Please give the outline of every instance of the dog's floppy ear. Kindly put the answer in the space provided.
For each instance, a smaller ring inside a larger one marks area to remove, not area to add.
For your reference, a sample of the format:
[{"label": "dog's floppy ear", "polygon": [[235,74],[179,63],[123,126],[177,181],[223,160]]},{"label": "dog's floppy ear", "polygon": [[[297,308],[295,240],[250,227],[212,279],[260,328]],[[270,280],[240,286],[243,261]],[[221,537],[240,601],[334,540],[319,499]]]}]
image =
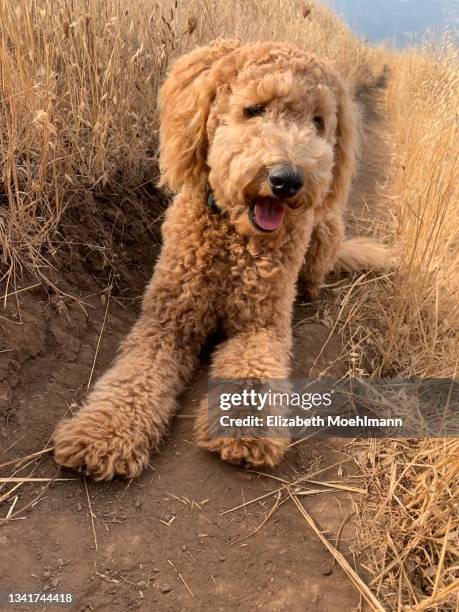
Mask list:
[{"label": "dog's floppy ear", "polygon": [[347,200],[352,179],[356,166],[359,150],[359,115],[357,107],[346,86],[338,75],[334,74],[331,83],[334,90],[337,102],[337,120],[335,154],[332,185],[325,201],[325,206],[343,206]]},{"label": "dog's floppy ear", "polygon": [[216,70],[216,65],[223,57],[227,56],[239,46],[239,41],[225,40],[221,39],[213,42],[210,46],[198,48],[176,61],[159,93],[160,125],[160,165],[161,173],[160,186],[166,186],[173,191],[178,191],[186,184],[195,184],[201,181],[205,167],[207,152],[206,124],[212,102],[215,97],[217,88],[224,78],[228,76],[227,71]]}]

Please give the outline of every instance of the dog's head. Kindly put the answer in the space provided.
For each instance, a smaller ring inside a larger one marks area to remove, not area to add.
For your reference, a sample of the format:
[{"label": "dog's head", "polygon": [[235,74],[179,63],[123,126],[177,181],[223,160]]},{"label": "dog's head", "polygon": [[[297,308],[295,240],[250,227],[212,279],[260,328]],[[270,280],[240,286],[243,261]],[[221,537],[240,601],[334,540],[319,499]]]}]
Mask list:
[{"label": "dog's head", "polygon": [[263,43],[242,46],[236,41],[219,40],[210,46],[197,49],[179,59],[173,67],[160,93],[161,147],[161,183],[173,190],[211,188],[219,207],[227,211],[238,232],[245,234],[276,234],[284,224],[286,217],[294,217],[296,209],[342,204],[346,200],[354,167],[357,148],[356,110],[341,79],[329,66],[292,45],[279,43]]}]

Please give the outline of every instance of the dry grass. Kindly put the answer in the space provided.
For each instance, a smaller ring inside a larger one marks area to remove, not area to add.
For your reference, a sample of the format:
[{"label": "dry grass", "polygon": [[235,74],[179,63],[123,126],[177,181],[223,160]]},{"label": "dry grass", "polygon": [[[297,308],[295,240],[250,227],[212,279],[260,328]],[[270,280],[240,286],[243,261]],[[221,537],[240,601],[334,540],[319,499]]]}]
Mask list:
[{"label": "dry grass", "polygon": [[[12,281],[23,268],[46,280],[50,266],[61,256],[69,237],[62,229],[74,221],[91,227],[95,210],[107,204],[107,199],[120,199],[128,194],[134,202],[146,192],[147,199],[157,179],[157,124],[156,103],[157,91],[170,59],[181,52],[219,36],[240,37],[245,40],[264,38],[291,39],[333,59],[350,81],[356,83],[366,77],[365,49],[329,11],[317,8],[305,18],[304,3],[261,0],[228,2],[199,0],[177,3],[165,1],[158,3],[135,0],[128,5],[111,0],[28,0],[22,3],[6,0],[0,8],[0,242],[3,277]],[[104,241],[98,235],[94,248],[104,248]]]},{"label": "dry grass", "polygon": [[[79,222],[89,229],[101,206],[128,195],[131,202],[144,201],[153,194],[157,175],[157,90],[171,57],[220,36],[254,39],[287,39],[330,59],[353,86],[372,83],[387,63],[391,72],[385,103],[388,142],[392,155],[377,203],[387,214],[377,233],[396,245],[401,265],[395,273],[375,282],[358,282],[347,291],[339,314],[352,348],[352,371],[359,375],[456,377],[457,365],[457,331],[459,327],[459,242],[457,162],[457,116],[459,79],[455,46],[447,42],[441,51],[430,48],[397,53],[371,48],[355,38],[330,10],[294,0],[193,0],[179,2],[136,0],[124,5],[112,0],[27,0],[21,3],[7,0],[0,5],[0,262],[5,289],[24,270],[48,280],[49,270],[63,254],[71,237],[66,227]],[[458,478],[459,448],[457,441],[398,441],[359,442],[360,467],[367,474],[371,495],[359,506],[363,524],[372,527],[362,535],[373,589],[389,611],[410,605],[422,609],[457,610],[457,580],[459,564]],[[94,248],[105,248],[100,234]]]},{"label": "dry grass", "polygon": [[378,358],[369,371],[373,376],[395,374],[402,377],[455,377],[457,370],[457,334],[459,323],[459,236],[458,209],[459,193],[458,172],[459,162],[457,110],[459,101],[459,76],[457,49],[449,42],[440,49],[409,50],[401,54],[383,53],[391,71],[385,103],[387,139],[392,152],[387,179],[379,194],[379,208],[384,211],[384,219],[376,231],[395,245],[400,264],[396,274],[388,276],[382,284],[373,283],[356,290],[354,299],[360,303],[349,321],[350,332],[353,336],[359,327],[372,329],[371,348]]},{"label": "dry grass", "polygon": [[[392,71],[385,102],[387,137],[392,153],[386,181],[380,192],[379,201],[386,214],[377,231],[396,246],[399,265],[395,273],[377,282],[355,285],[340,315],[355,356],[350,370],[357,375],[410,377],[457,378],[459,314],[458,130],[459,76],[456,48],[446,40],[442,47],[411,50],[398,54],[380,51]],[[368,477],[369,496],[359,502],[362,542],[373,579],[371,584],[387,609],[457,610],[459,606],[459,440],[421,440],[383,440],[360,442],[360,466]]]},{"label": "dry grass", "polygon": [[459,231],[458,215],[459,187],[458,177],[459,163],[457,110],[459,102],[459,74],[457,49],[450,45],[442,48],[443,56],[434,51],[408,52],[400,57],[387,95],[388,114],[393,120],[394,162],[389,184],[390,208],[396,222],[396,239],[403,265],[395,280],[394,291],[397,298],[387,322],[390,332],[381,369],[395,365],[397,371],[405,376],[418,376],[455,377],[457,369],[457,336],[459,320]]},{"label": "dry grass", "polygon": [[[0,60],[1,68],[0,133],[1,167],[0,190],[0,242],[5,273],[9,278],[24,267],[44,277],[47,265],[52,264],[61,244],[60,226],[68,209],[77,206],[82,217],[85,213],[84,208],[94,206],[95,196],[103,190],[115,190],[121,184],[127,187],[140,184],[147,162],[153,163],[155,136],[155,81],[162,75],[167,59],[156,54],[155,40],[146,36],[151,26],[140,14],[131,17],[116,9],[116,4],[77,3],[77,8],[70,9],[71,3],[44,1],[20,3],[5,2],[0,9]],[[132,80],[124,79],[128,69]]]},{"label": "dry grass", "polygon": [[444,596],[445,590],[458,579],[459,542],[459,502],[458,498],[459,454],[459,440],[425,440],[419,441],[401,440],[364,442],[355,447],[359,463],[362,472],[368,477],[369,496],[359,502],[361,516],[360,537],[371,576],[370,585],[387,610],[402,610],[407,605],[415,609],[444,610],[457,610],[457,590]]}]

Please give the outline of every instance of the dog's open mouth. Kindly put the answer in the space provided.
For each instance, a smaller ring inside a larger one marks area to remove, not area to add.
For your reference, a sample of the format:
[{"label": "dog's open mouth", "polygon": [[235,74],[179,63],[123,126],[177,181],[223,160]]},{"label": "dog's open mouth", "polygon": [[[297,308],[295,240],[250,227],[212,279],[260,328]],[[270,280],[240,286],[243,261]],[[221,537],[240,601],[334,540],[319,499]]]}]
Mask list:
[{"label": "dog's open mouth", "polygon": [[276,198],[265,197],[261,197],[254,200],[249,212],[249,217],[254,226],[258,229],[265,232],[272,232],[280,228],[283,222],[284,214],[284,206],[282,201]]}]

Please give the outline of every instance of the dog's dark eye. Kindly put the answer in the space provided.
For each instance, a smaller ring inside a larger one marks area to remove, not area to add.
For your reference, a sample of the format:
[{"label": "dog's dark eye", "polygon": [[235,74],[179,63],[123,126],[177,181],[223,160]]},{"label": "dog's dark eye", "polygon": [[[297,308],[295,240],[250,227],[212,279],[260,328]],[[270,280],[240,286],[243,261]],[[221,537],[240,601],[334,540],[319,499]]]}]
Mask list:
[{"label": "dog's dark eye", "polygon": [[259,104],[251,106],[245,108],[244,111],[244,115],[247,117],[255,117],[260,116],[264,114],[266,110],[266,106]]},{"label": "dog's dark eye", "polygon": [[317,115],[313,117],[312,121],[319,133],[323,133],[325,129],[325,124],[324,120],[321,116]]}]

